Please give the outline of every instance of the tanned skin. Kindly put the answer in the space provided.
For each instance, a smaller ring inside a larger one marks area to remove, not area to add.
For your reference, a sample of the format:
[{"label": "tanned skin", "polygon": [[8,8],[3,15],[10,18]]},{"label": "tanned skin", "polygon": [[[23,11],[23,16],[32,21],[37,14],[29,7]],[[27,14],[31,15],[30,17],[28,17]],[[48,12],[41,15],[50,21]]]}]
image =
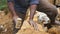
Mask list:
[{"label": "tanned skin", "polygon": [[[33,21],[34,14],[36,11],[37,5],[30,5],[30,13],[29,24],[33,26],[36,30],[38,30],[37,26],[38,27],[36,23]],[[15,11],[14,7],[14,3],[12,2],[8,2],[8,6],[11,11],[13,16],[13,19],[16,23],[16,18],[18,18],[18,16]]]},{"label": "tanned skin", "polygon": [[30,8],[30,14],[29,23],[37,30],[38,30],[38,26],[37,25],[33,20],[34,15],[36,11],[37,5],[31,5]]}]

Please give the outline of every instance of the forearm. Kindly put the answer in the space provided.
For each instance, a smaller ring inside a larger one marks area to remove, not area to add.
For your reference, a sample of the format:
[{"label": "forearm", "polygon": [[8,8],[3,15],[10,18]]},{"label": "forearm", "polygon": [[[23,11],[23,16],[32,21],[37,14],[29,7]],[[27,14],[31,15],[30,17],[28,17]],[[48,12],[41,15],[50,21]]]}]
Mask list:
[{"label": "forearm", "polygon": [[16,15],[14,8],[14,4],[12,2],[8,2],[8,6],[13,16]]},{"label": "forearm", "polygon": [[29,20],[33,20],[34,15],[36,11],[37,5],[31,5],[30,8],[30,16]]}]

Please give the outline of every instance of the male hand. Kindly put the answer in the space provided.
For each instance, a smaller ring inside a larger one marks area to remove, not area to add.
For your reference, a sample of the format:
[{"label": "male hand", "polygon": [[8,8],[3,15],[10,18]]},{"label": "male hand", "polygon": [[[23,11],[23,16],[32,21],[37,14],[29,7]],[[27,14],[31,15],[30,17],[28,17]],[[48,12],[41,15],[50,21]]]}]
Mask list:
[{"label": "male hand", "polygon": [[15,28],[20,29],[21,28],[20,25],[21,27],[21,22],[20,22],[22,19],[16,16],[15,17],[14,15],[13,20],[16,25],[15,24]]},{"label": "male hand", "polygon": [[38,27],[38,26],[33,20],[29,20],[29,24],[34,27],[35,30],[39,30]]},{"label": "male hand", "polygon": [[16,24],[17,22],[17,20],[18,16],[13,16],[13,20]]}]

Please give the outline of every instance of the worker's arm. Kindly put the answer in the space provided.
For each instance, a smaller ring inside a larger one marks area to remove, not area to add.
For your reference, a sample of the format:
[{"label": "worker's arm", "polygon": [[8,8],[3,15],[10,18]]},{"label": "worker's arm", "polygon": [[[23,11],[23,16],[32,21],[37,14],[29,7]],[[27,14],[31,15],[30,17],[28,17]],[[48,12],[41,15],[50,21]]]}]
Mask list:
[{"label": "worker's arm", "polygon": [[29,21],[30,25],[31,25],[37,30],[38,30],[38,26],[37,25],[33,20],[34,14],[35,14],[37,5],[31,5],[30,8],[30,16]]},{"label": "worker's arm", "polygon": [[38,30],[38,26],[37,25],[33,20],[34,15],[36,11],[37,5],[39,4],[39,0],[32,0],[30,4],[30,15],[29,22],[34,28]]},{"label": "worker's arm", "polygon": [[30,8],[30,18],[28,19],[33,20],[34,15],[36,11],[37,5],[31,5]]},{"label": "worker's arm", "polygon": [[9,0],[11,1],[8,0],[8,6],[13,16],[17,16],[16,11],[15,13],[14,5],[13,1]]},{"label": "worker's arm", "polygon": [[17,20],[15,19],[19,18],[15,11],[14,6],[14,5],[13,1],[9,0],[8,2],[8,6],[11,12],[13,17],[13,20],[16,24]]}]

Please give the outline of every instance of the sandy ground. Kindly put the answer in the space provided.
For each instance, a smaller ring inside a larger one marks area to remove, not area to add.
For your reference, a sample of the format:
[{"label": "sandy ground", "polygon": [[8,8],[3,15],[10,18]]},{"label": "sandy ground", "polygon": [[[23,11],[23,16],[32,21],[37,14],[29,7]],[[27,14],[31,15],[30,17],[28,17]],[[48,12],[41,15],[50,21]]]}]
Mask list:
[{"label": "sandy ground", "polygon": [[[38,29],[39,29],[39,31],[37,31],[28,22],[29,19],[29,12],[27,13],[28,15],[26,15],[26,19],[23,24],[21,30],[18,31],[16,34],[49,34],[47,32],[45,32],[45,30],[43,29],[42,25],[38,24]],[[37,14],[34,15],[34,19],[33,20],[37,23]],[[38,12],[37,13],[38,13]]]},{"label": "sandy ground", "polygon": [[[34,30],[34,28],[33,27],[29,25],[28,21],[28,17],[27,20],[25,20],[23,25],[21,29],[21,30],[18,31],[17,34],[56,34],[60,34],[59,32],[60,30],[59,29],[60,27],[54,27],[47,31],[50,33],[45,32],[45,31],[42,26],[43,25],[38,24],[39,30],[39,31]],[[35,13],[34,20],[35,21],[37,22],[37,15]],[[60,13],[60,12],[59,8],[57,8],[58,10],[59,15]],[[38,12],[37,11],[37,13],[38,13]],[[29,15],[29,14],[28,13],[28,15]],[[54,28],[55,28],[55,29],[54,30]],[[51,30],[52,30],[52,31],[51,32]],[[52,32],[53,32],[54,33],[52,33]]]},{"label": "sandy ground", "polygon": [[[15,34],[60,34],[60,27],[54,27],[48,30],[48,32],[45,32],[45,31],[42,26],[43,25],[37,24],[38,26],[39,31],[37,31],[28,23],[29,17],[29,12],[27,16],[26,14],[26,20],[25,20],[21,29],[22,30],[20,30]],[[6,26],[6,23],[10,24],[8,25],[4,28],[8,28],[8,31],[5,33],[1,33],[4,34],[12,34],[13,30],[12,32],[13,27],[10,25],[13,25],[11,20],[12,20],[11,14],[9,12],[8,15],[4,15],[4,13],[0,13],[0,24],[4,25],[5,24]],[[33,20],[37,23],[38,23],[37,20],[37,16],[36,13]],[[60,10],[58,8],[58,13],[60,13]],[[1,17],[2,17],[2,18],[1,19]],[[7,22],[7,21],[8,21],[9,22]],[[10,23],[10,21],[11,21],[11,22]],[[9,26],[10,26],[10,27],[9,28]],[[12,28],[12,29],[11,30],[11,28]]]}]

